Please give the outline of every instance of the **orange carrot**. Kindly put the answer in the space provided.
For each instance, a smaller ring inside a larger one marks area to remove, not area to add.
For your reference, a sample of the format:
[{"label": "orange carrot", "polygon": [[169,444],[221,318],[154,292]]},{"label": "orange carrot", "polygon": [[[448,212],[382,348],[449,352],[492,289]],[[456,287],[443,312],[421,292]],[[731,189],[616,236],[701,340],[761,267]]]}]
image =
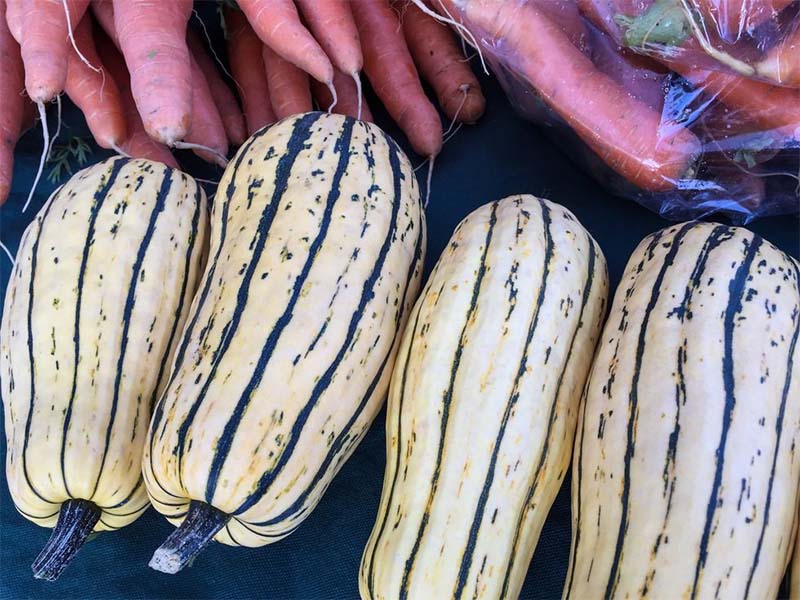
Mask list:
[{"label": "orange carrot", "polygon": [[[209,86],[199,66],[192,56],[190,58],[192,85],[192,120],[190,128],[185,137],[186,143],[205,146],[215,151],[218,155],[213,154],[205,150],[195,149],[195,153],[206,161],[217,163],[224,168],[228,161],[224,158],[228,150],[227,139],[222,119],[212,97]],[[176,141],[175,147],[180,147],[185,144]]]},{"label": "orange carrot", "polygon": [[312,103],[308,75],[293,64],[285,60],[267,46],[262,46],[262,56],[266,71],[270,97],[273,111],[278,119],[282,119],[291,115],[312,111]]},{"label": "orange carrot", "polygon": [[118,87],[127,123],[127,137],[119,146],[126,153],[136,158],[145,158],[163,163],[171,167],[178,168],[178,164],[171,152],[166,146],[154,140],[147,135],[131,92],[130,79],[124,60],[117,49],[108,37],[102,32],[96,31],[95,35],[97,47],[103,57],[103,61],[110,75]]},{"label": "orange carrot", "polygon": [[3,103],[3,108],[0,112],[0,206],[4,203],[8,196],[10,190],[13,171],[14,149],[21,132],[24,115],[24,108],[27,101],[23,95],[24,83],[23,66],[19,47],[11,34],[5,18],[5,0],[0,0],[0,61],[2,61],[3,75],[0,79],[0,97]]},{"label": "orange carrot", "polygon": [[282,57],[310,75],[322,83],[331,84],[333,77],[333,66],[325,53],[311,34],[302,23],[294,3],[290,0],[240,0],[239,5],[247,16],[248,20],[260,39]]},{"label": "orange carrot", "polygon": [[[25,69],[26,89],[33,102],[46,102],[51,100],[63,90],[66,82],[69,41],[69,29],[63,0],[36,0],[22,3],[20,34],[21,54]],[[69,10],[70,22],[73,28],[79,22],[86,10],[89,0],[67,0],[66,4]]]},{"label": "orange carrot", "polygon": [[788,34],[771,49],[760,63],[758,69],[759,73],[774,80],[782,85],[790,87],[800,87],[800,22],[795,25],[796,29]]},{"label": "orange carrot", "polygon": [[717,34],[725,41],[729,43],[735,43],[743,37],[751,33],[759,26],[775,17],[794,0],[691,0],[696,8],[704,17],[706,29],[715,29]]},{"label": "orange carrot", "polygon": [[213,60],[209,55],[203,42],[194,30],[189,29],[187,39],[191,53],[199,66],[209,87],[214,102],[222,119],[226,134],[231,144],[236,145],[243,143],[247,135],[244,117],[234,94],[222,78]]},{"label": "orange carrot", "polygon": [[358,32],[348,0],[295,0],[310,30],[335,67],[344,73],[356,78],[363,67],[363,57]]},{"label": "orange carrot", "polygon": [[[359,106],[361,106],[360,120],[367,122],[373,122],[373,117],[366,100],[362,97],[359,105],[359,91],[354,80],[337,69],[334,73],[333,83],[338,95],[338,100],[333,109],[334,113],[346,115],[359,119]],[[331,93],[327,86],[312,79],[311,87],[314,98],[322,110],[328,110],[333,101]]]},{"label": "orange carrot", "polygon": [[6,0],[6,6],[4,11],[0,15],[0,19],[4,16],[11,34],[18,44],[20,44],[22,27],[23,0]]},{"label": "orange carrot", "polygon": [[731,108],[742,112],[742,118],[756,123],[766,129],[778,129],[792,131],[795,138],[800,139],[800,90],[776,86],[728,73],[701,69],[674,61],[669,63],[672,68],[697,87],[713,95],[721,102]]},{"label": "orange carrot", "polygon": [[249,135],[276,120],[270,101],[266,75],[262,55],[262,43],[250,26],[245,16],[241,11],[226,7],[225,11],[228,39],[228,56],[234,78],[239,84],[239,91]]},{"label": "orange carrot", "polygon": [[454,0],[464,12],[467,20],[504,44],[516,58],[515,69],[525,77],[545,101],[611,168],[642,189],[657,191],[673,189],[677,181],[687,173],[699,149],[699,141],[691,132],[676,123],[662,125],[660,114],[629,95],[624,89],[598,70],[585,55],[576,48],[562,31],[533,6],[494,0]]},{"label": "orange carrot", "polygon": [[423,91],[416,68],[405,41],[398,18],[386,0],[352,0],[353,11],[364,51],[365,70],[374,90],[390,114],[407,136],[411,145],[417,153],[426,156],[435,156],[440,152],[442,144],[442,130],[439,115]]},{"label": "orange carrot", "polygon": [[440,105],[449,119],[469,123],[475,122],[484,112],[485,102],[479,83],[462,53],[461,49],[449,28],[424,13],[410,0],[397,0],[393,3],[400,14],[406,42],[417,67],[427,82],[433,87]]},{"label": "orange carrot", "polygon": [[[69,48],[68,69],[65,90],[71,99],[84,114],[88,126],[96,142],[103,148],[112,149],[122,143],[126,136],[125,116],[118,89],[113,79],[104,77],[103,73],[95,71],[82,61],[74,49]],[[102,63],[96,49],[93,38],[91,17],[87,14],[74,29],[74,37],[76,45],[89,62],[96,67],[100,67]]]},{"label": "orange carrot", "polygon": [[190,55],[185,41],[187,25],[192,9],[192,0],[172,0],[155,3],[150,0],[113,0],[114,23],[119,43],[131,77],[132,92],[147,132],[152,137],[168,145],[172,145],[185,137],[191,124],[193,87]]}]

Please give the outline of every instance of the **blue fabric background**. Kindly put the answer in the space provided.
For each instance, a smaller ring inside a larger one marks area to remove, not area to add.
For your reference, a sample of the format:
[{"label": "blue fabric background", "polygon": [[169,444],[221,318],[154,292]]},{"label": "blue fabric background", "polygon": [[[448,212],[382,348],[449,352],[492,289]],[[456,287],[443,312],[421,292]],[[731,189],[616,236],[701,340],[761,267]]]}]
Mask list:
[{"label": "blue fabric background", "polygon": [[[258,549],[236,549],[213,544],[188,569],[175,576],[160,574],[146,567],[151,554],[173,528],[152,509],[123,530],[98,536],[87,544],[55,584],[33,580],[29,566],[49,536],[49,531],[30,523],[16,512],[3,479],[0,489],[0,598],[273,598],[335,599],[358,598],[357,575],[361,554],[377,512],[384,466],[384,415],[383,411],[358,449],[331,486],[318,507],[297,531],[283,541]],[[487,113],[478,125],[464,128],[448,143],[436,164],[431,202],[428,212],[429,246],[426,264],[428,273],[459,220],[479,205],[514,193],[533,193],[556,201],[571,209],[604,249],[614,290],[629,255],[642,237],[669,224],[665,220],[633,203],[610,196],[562,155],[536,128],[516,118],[494,81],[483,79],[488,101]],[[546,523],[522,592],[522,598],[559,598],[567,566],[570,537],[569,482],[567,478]],[[24,216],[20,211],[36,170],[41,144],[40,128],[27,133],[17,150],[13,189],[8,203],[0,209],[0,236],[14,252],[23,231],[55,186],[48,182],[41,183],[31,207]],[[800,253],[800,231],[796,217],[782,217],[758,221],[751,228],[796,258]],[[80,115],[72,108],[66,110],[61,142],[74,135],[90,138]],[[182,152],[179,159],[194,176],[218,180],[220,171]],[[0,261],[0,292],[4,296],[11,264],[4,257]],[[401,142],[406,143],[374,103],[377,121]],[[108,153],[95,148],[91,160],[104,158]],[[5,462],[5,440],[0,441],[0,459]]]}]

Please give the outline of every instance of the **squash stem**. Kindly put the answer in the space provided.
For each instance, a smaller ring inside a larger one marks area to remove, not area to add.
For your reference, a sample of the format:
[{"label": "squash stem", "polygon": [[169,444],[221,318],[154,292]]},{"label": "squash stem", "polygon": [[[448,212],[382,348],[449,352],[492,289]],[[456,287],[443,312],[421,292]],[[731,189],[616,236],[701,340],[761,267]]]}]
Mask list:
[{"label": "squash stem", "polygon": [[206,503],[192,500],[184,520],[181,524],[154,553],[149,563],[150,567],[163,573],[174,574],[182,569],[211,542],[215,534],[227,524],[231,516]]},{"label": "squash stem", "polygon": [[33,574],[35,578],[50,581],[56,580],[88,538],[101,516],[101,510],[95,503],[82,499],[70,499],[62,503],[59,514],[58,520],[49,540],[32,565]]}]

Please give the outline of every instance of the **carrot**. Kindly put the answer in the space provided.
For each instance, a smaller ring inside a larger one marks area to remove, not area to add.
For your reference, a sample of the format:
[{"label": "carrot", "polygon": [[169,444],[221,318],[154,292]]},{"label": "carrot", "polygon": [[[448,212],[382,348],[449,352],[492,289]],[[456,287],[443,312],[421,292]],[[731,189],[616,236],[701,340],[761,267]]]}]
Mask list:
[{"label": "carrot", "polygon": [[469,123],[477,121],[485,110],[485,100],[481,92],[479,83],[462,53],[461,49],[449,28],[424,13],[410,0],[396,0],[393,4],[400,14],[406,42],[417,67],[427,82],[433,87],[440,105],[449,119]]},{"label": "carrot", "polygon": [[228,56],[234,78],[239,83],[239,92],[249,135],[276,120],[270,101],[265,68],[262,56],[262,43],[250,26],[244,14],[239,10],[226,7],[224,15],[227,27],[228,49]]},{"label": "carrot", "polygon": [[120,149],[127,154],[136,158],[144,158],[160,162],[174,168],[178,168],[178,164],[171,152],[166,146],[154,140],[147,135],[131,92],[130,79],[124,60],[110,39],[102,32],[96,31],[95,35],[97,47],[103,57],[106,68],[119,89],[122,105],[125,113],[127,128],[127,135],[120,145]]},{"label": "carrot", "polygon": [[191,53],[201,70],[210,90],[211,95],[221,117],[227,137],[231,144],[236,145],[243,143],[247,135],[244,117],[235,96],[229,87],[221,77],[217,68],[197,33],[189,28],[187,39]]},{"label": "carrot", "polygon": [[800,23],[798,23],[795,30],[787,35],[772,48],[760,62],[758,69],[760,73],[776,81],[782,85],[790,87],[800,87]]},{"label": "carrot", "polygon": [[[333,83],[338,95],[338,100],[332,111],[336,113],[350,116],[366,122],[373,122],[373,116],[366,101],[363,97],[359,98],[359,91],[354,80],[337,69],[334,73]],[[328,110],[333,101],[329,88],[315,80],[311,80],[311,89],[314,98],[323,110]],[[359,117],[359,107],[362,111]]]},{"label": "carrot", "polygon": [[4,203],[8,196],[10,190],[13,171],[14,149],[21,132],[24,116],[25,105],[29,104],[23,94],[24,84],[24,75],[20,49],[13,37],[4,18],[6,8],[4,0],[0,0],[0,61],[2,61],[3,75],[0,79],[0,96],[3,100],[3,108],[0,112],[0,206]]},{"label": "carrot", "polygon": [[696,87],[705,91],[730,108],[741,111],[743,119],[749,120],[766,129],[775,129],[791,131],[796,139],[800,139],[800,90],[776,86],[737,75],[724,72],[699,69],[683,63],[673,61],[668,64]]},{"label": "carrot", "polygon": [[642,189],[657,191],[673,189],[677,181],[686,175],[699,149],[699,140],[689,131],[676,123],[663,127],[660,114],[633,97],[610,78],[599,71],[562,31],[533,6],[494,0],[455,0],[469,21],[503,44],[516,59],[515,67],[539,93],[542,98],[611,168]]},{"label": "carrot", "polygon": [[363,57],[358,32],[348,0],[296,0],[304,18],[315,38],[332,62],[336,68],[356,79],[363,66]]},{"label": "carrot", "polygon": [[757,27],[774,18],[785,8],[795,0],[691,0],[704,18],[706,29],[714,28],[719,36],[725,41],[731,44],[752,33]]},{"label": "carrot", "polygon": [[312,103],[308,75],[293,64],[285,60],[267,46],[262,46],[262,56],[266,71],[269,93],[273,111],[279,120],[291,115],[312,111]]},{"label": "carrot", "polygon": [[374,90],[391,116],[405,133],[415,151],[424,156],[436,156],[442,148],[442,130],[439,115],[423,91],[418,74],[402,33],[397,16],[385,0],[351,0],[355,18],[364,51],[364,62],[365,70]]},{"label": "carrot", "polygon": [[65,6],[69,11],[70,23],[74,28],[85,12],[90,0],[36,0],[22,3],[21,16],[21,24],[19,30],[22,58],[25,69],[25,81],[28,94],[34,102],[46,102],[51,100],[63,90],[66,81],[69,43],[69,31]]},{"label": "carrot", "polygon": [[282,57],[322,83],[332,84],[333,76],[333,66],[325,53],[311,34],[302,23],[294,3],[290,0],[239,0],[239,5],[246,15],[248,20],[260,39]]},{"label": "carrot", "polygon": [[[228,149],[227,138],[222,119],[212,97],[210,88],[199,66],[194,58],[190,57],[192,84],[192,122],[183,142],[176,142],[172,145],[177,148],[187,148],[194,149],[196,154],[208,162],[215,162],[224,168],[227,164],[226,156]],[[203,145],[206,149],[196,148]]]},{"label": "carrot", "polygon": [[151,137],[168,145],[172,145],[186,136],[191,126],[193,89],[191,61],[185,38],[192,7],[192,0],[169,0],[155,4],[150,0],[113,0],[114,23],[119,43],[131,77],[132,92],[147,132]]},{"label": "carrot", "polygon": [[11,34],[19,45],[21,39],[23,6],[22,0],[6,0],[6,6],[4,12],[0,13],[0,17],[4,16]]},{"label": "carrot", "polygon": [[[85,64],[74,50],[69,48],[68,68],[65,91],[83,113],[93,137],[101,147],[109,149],[117,147],[126,137],[125,117],[118,89],[113,80],[94,70]],[[91,17],[87,15],[77,25],[74,30],[74,37],[76,45],[92,65],[98,66],[102,64],[93,40]]]},{"label": "carrot", "polygon": [[665,94],[668,84],[669,72],[663,65],[646,56],[637,54],[626,48],[621,46],[610,36],[599,29],[593,27],[590,29],[591,53],[592,61],[599,70],[611,78],[621,86],[633,97],[643,102],[660,113],[664,104]]}]

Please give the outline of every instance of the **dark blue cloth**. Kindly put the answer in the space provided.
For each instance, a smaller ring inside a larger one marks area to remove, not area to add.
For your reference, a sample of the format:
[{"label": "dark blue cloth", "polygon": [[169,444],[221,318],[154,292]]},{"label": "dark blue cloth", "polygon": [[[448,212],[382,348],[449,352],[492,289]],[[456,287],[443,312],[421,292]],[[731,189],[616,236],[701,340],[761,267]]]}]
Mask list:
[{"label": "dark blue cloth", "polygon": [[[88,543],[55,584],[33,580],[29,566],[51,533],[16,514],[4,480],[0,486],[0,598],[276,598],[335,599],[358,598],[357,577],[360,557],[376,515],[384,467],[384,412],[328,490],[318,507],[293,535],[278,543],[257,549],[242,549],[213,544],[188,569],[175,576],[160,574],[146,567],[151,554],[173,528],[151,508],[133,524],[117,532],[105,533]],[[629,255],[644,236],[669,224],[665,220],[631,202],[612,197],[566,159],[537,129],[515,117],[496,84],[486,79],[488,112],[477,126],[463,127],[437,159],[428,218],[429,247],[426,264],[428,273],[457,223],[478,205],[515,193],[531,193],[557,201],[571,209],[604,249],[608,262],[612,286],[616,286]],[[560,598],[567,567],[570,538],[569,482],[567,478],[546,523],[522,592],[522,598]],[[25,215],[19,214],[37,167],[42,135],[39,128],[27,134],[17,150],[14,183],[10,200],[0,211],[0,230],[3,241],[15,251],[23,230],[55,187],[49,181],[40,185],[31,208]],[[783,217],[756,222],[752,228],[777,246],[797,257],[800,252],[797,218]],[[220,170],[180,154],[194,176],[218,180]],[[63,139],[74,134],[90,138],[78,113],[68,109]],[[9,263],[3,258],[0,274],[3,295],[9,275]],[[378,123],[387,124],[384,113],[376,109]],[[405,141],[391,125],[386,128],[401,141]],[[106,156],[96,148],[90,159]],[[5,459],[5,445],[2,441],[0,458]]]}]

